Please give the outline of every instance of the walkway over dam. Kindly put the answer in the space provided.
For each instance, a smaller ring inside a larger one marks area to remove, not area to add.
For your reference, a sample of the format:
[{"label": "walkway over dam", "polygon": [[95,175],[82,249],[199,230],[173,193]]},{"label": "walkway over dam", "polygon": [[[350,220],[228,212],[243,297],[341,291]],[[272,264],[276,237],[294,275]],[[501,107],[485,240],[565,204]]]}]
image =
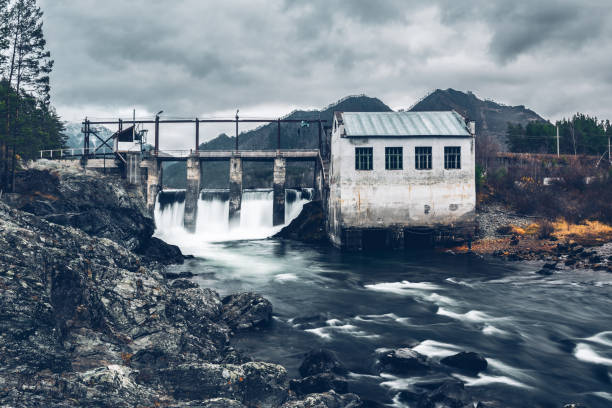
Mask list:
[{"label": "walkway over dam", "polygon": [[[267,162],[273,163],[273,226],[285,224],[285,206],[286,168],[287,162],[310,162],[314,164],[313,186],[314,190],[314,199],[322,199],[327,186],[326,176],[327,172],[328,154],[322,154],[324,145],[325,120],[299,119],[241,119],[237,116],[233,119],[194,119],[162,120],[157,115],[154,120],[134,120],[92,121],[86,119],[81,123],[84,136],[82,149],[65,149],[57,151],[40,151],[40,158],[63,159],[71,159],[80,158],[82,163],[88,168],[113,168],[121,173],[129,182],[142,188],[145,193],[149,210],[153,211],[157,196],[163,185],[163,162],[187,162],[184,225],[189,230],[195,230],[197,215],[197,204],[202,184],[201,162],[214,161],[229,161],[229,225],[239,225],[243,186],[243,163],[248,161]],[[277,124],[277,149],[261,150],[239,149],[239,126],[240,122]],[[235,148],[231,150],[200,150],[200,127],[203,123],[235,123]],[[294,123],[304,126],[316,125],[318,129],[318,149],[281,149],[281,123]],[[194,149],[186,150],[160,150],[160,124],[178,124],[194,123]],[[154,124],[154,144],[151,150],[142,150],[146,131],[143,127],[147,124]],[[100,137],[95,125],[114,125],[118,129],[113,135],[105,139]],[[98,147],[92,147],[91,142],[94,137],[98,139]],[[126,143],[132,147],[126,149]]]}]

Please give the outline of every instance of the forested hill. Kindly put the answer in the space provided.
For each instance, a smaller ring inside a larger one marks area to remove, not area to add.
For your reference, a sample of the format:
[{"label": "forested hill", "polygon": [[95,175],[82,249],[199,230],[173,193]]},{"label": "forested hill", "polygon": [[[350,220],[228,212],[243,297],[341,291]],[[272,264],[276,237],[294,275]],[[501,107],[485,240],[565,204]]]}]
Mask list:
[{"label": "forested hill", "polygon": [[[359,112],[386,112],[392,110],[379,99],[362,95],[357,96],[349,96],[338,101],[321,110],[306,111],[302,110],[296,110],[287,115],[285,119],[319,119],[328,121],[325,125],[330,126],[334,111]],[[306,127],[300,127],[300,123],[281,123],[281,147],[294,149],[305,148],[318,148],[318,130],[316,124]],[[271,123],[239,135],[239,148],[244,149],[272,149],[276,147],[277,141],[277,123]],[[236,139],[223,134],[201,145],[203,149],[233,149]]]},{"label": "forested hill", "polygon": [[509,123],[525,125],[533,121],[545,121],[538,114],[522,105],[514,106],[503,105],[490,100],[479,99],[475,94],[469,91],[466,93],[449,88],[445,90],[438,89],[424,98],[412,107],[411,111],[430,111],[453,110],[470,119],[476,121],[477,136],[492,136],[502,147],[507,145],[506,134]]}]

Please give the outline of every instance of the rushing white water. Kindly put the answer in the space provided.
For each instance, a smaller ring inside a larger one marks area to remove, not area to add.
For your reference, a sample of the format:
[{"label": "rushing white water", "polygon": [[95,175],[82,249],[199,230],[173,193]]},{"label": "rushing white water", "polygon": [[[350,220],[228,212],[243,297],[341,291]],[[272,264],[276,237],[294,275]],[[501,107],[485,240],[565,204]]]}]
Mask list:
[{"label": "rushing white water", "polygon": [[[227,190],[203,190],[198,201],[197,218],[195,232],[191,233],[183,227],[184,205],[184,190],[167,190],[159,194],[170,194],[176,197],[164,197],[163,205],[159,195],[155,207],[156,235],[168,242],[184,247],[192,247],[196,244],[200,244],[238,240],[267,238],[279,231],[285,225],[273,226],[272,220],[273,191],[267,190],[243,190],[239,226],[229,227],[229,204]],[[304,204],[310,200],[308,191],[303,193],[296,190],[286,190],[285,219],[287,224],[294,219],[300,212]]]}]

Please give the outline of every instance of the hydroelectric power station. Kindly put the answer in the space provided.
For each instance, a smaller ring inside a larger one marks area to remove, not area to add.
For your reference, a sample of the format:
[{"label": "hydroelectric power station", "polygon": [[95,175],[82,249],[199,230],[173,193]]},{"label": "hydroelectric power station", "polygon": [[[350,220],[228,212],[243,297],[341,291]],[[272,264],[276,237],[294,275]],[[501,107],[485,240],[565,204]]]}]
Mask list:
[{"label": "hydroelectric power station", "polygon": [[[468,122],[454,111],[444,112],[335,112],[331,127],[324,126],[325,120],[299,119],[242,119],[237,116],[233,119],[160,119],[159,114],[152,120],[83,121],[84,144],[82,149],[66,149],[59,151],[41,151],[41,157],[62,159],[80,157],[85,168],[115,171],[143,190],[150,211],[163,210],[163,162],[186,162],[186,190],[177,194],[166,192],[181,202],[181,211],[173,210],[170,219],[190,232],[214,231],[213,226],[221,217],[229,229],[243,228],[245,224],[241,220],[246,204],[245,197],[271,206],[271,227],[284,225],[289,217],[293,219],[296,207],[287,214],[287,162],[311,162],[314,168],[311,191],[291,191],[292,203],[299,194],[299,200],[320,200],[325,211],[326,228],[331,244],[349,250],[361,250],[373,246],[399,248],[407,247],[411,235],[420,240],[471,240],[475,219],[474,122]],[[241,122],[277,124],[277,144],[274,150],[255,150],[239,149],[239,126]],[[235,148],[231,150],[201,150],[200,145],[200,126],[210,122],[235,123]],[[297,122],[303,126],[316,125],[318,130],[318,149],[281,149],[281,123]],[[194,148],[189,150],[160,150],[160,124],[194,123]],[[266,192],[247,191],[243,189],[244,162],[272,162],[272,189]],[[229,162],[229,189],[225,191],[208,191],[202,188],[206,175],[202,170],[202,162]],[[107,139],[101,139],[94,125],[116,125],[118,130]],[[149,149],[142,149],[147,124],[154,126],[154,145]],[[91,148],[92,135],[102,143],[97,147]],[[260,217],[265,218],[268,210],[260,213]],[[201,220],[210,219],[208,227]],[[209,217],[214,211],[214,220]]]}]

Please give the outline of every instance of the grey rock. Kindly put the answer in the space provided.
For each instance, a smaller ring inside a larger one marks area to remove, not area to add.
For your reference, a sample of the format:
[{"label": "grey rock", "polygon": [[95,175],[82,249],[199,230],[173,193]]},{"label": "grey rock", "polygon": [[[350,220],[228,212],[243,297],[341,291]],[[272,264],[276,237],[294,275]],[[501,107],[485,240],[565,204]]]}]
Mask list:
[{"label": "grey rock", "polygon": [[302,379],[291,380],[289,384],[289,388],[298,395],[304,395],[314,393],[319,393],[332,390],[338,393],[343,394],[348,392],[348,385],[347,381],[336,378],[332,373],[323,373],[306,377]]},{"label": "grey rock", "polygon": [[332,373],[342,375],[348,374],[348,371],[333,351],[325,349],[315,349],[308,352],[305,356],[299,368],[300,376],[305,377],[312,376],[317,374],[326,373]]},{"label": "grey rock", "polygon": [[354,394],[346,394],[340,395],[333,391],[328,391],[330,392],[315,394],[310,394],[302,399],[293,400],[289,401],[282,405],[282,408],[359,408],[362,404],[358,396]]},{"label": "grey rock", "polygon": [[268,300],[252,292],[245,292],[228,296],[222,299],[223,306],[221,315],[221,319],[228,324],[231,329],[236,330],[245,330],[266,325],[270,323],[272,319],[272,305]]},{"label": "grey rock", "polygon": [[428,365],[425,357],[417,352],[409,348],[401,348],[399,349],[385,351],[378,356],[380,372],[382,371],[394,374],[411,374],[428,370]]},{"label": "grey rock", "polygon": [[443,358],[440,362],[445,365],[458,369],[466,373],[474,375],[482,371],[486,370],[488,365],[486,359],[480,355],[474,352],[466,352],[464,351],[457,354]]},{"label": "grey rock", "polygon": [[205,399],[213,397],[221,397],[233,399],[251,405],[278,406],[284,402],[288,396],[286,386],[286,370],[281,366],[273,364],[256,362],[252,362],[239,365],[225,364],[221,365],[208,363],[194,364],[185,364],[171,367],[159,371],[159,376],[161,383],[173,389],[173,396],[178,399]]}]

